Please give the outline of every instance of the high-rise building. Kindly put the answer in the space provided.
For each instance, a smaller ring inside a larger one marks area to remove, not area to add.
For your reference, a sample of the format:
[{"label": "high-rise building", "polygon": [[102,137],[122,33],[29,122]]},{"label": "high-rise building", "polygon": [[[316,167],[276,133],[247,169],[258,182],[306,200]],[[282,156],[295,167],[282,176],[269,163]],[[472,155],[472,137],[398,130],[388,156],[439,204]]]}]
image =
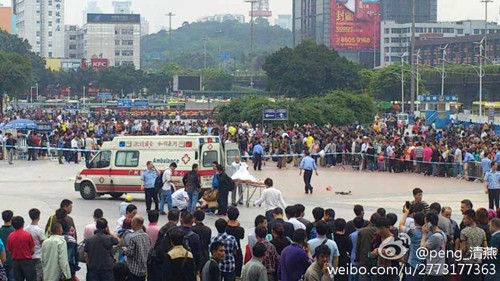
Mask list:
[{"label": "high-rise building", "polygon": [[332,0],[293,0],[293,35],[294,45],[298,45],[305,40],[312,40],[319,44],[324,44],[330,47],[330,32],[331,4]]},{"label": "high-rise building", "polygon": [[84,33],[83,29],[78,26],[74,25],[65,25],[65,53],[64,57],[71,59],[80,59],[84,58]]},{"label": "high-rise building", "polygon": [[149,34],[150,25],[149,21],[146,20],[146,18],[141,16],[141,36],[144,36]]},{"label": "high-rise building", "polygon": [[112,3],[114,10],[114,14],[131,14],[131,10],[132,2],[131,0],[113,0]]},{"label": "high-rise building", "polygon": [[[412,22],[412,10],[413,0],[381,0],[381,10],[382,20],[389,21],[394,21],[398,23],[407,23]],[[416,0],[416,5],[415,21],[420,23],[421,22],[437,22],[437,0]]]},{"label": "high-rise building", "polygon": [[278,15],[276,21],[275,20],[275,25],[282,27],[284,29],[292,30],[292,15]]},{"label": "high-rise building", "polygon": [[22,38],[27,39],[31,46],[33,51],[39,55],[46,58],[59,58],[64,57],[64,0],[14,0],[14,10],[17,17],[16,26],[18,36]]},{"label": "high-rise building", "polygon": [[140,51],[141,29],[141,17],[137,14],[87,14],[87,23],[84,27],[84,54],[85,58],[90,59],[94,58],[107,59],[110,66],[134,65],[136,69],[140,69]]},{"label": "high-rise building", "polygon": [[95,0],[90,0],[85,8],[82,13],[83,15],[83,24],[86,24],[87,20],[87,14],[90,13],[102,13],[101,9],[98,6],[98,2]]},{"label": "high-rise building", "polygon": [[13,12],[12,7],[4,7],[0,5],[0,30],[2,30],[10,34],[13,34]]}]

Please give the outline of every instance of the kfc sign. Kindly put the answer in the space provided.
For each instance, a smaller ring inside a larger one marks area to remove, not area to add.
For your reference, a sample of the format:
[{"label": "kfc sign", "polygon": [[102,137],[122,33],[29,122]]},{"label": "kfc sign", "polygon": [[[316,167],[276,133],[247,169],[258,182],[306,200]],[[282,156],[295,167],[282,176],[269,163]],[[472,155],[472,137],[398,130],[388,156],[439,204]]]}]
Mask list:
[{"label": "kfc sign", "polygon": [[109,63],[108,59],[92,59],[91,58],[89,67],[90,69],[99,70],[107,68]]}]

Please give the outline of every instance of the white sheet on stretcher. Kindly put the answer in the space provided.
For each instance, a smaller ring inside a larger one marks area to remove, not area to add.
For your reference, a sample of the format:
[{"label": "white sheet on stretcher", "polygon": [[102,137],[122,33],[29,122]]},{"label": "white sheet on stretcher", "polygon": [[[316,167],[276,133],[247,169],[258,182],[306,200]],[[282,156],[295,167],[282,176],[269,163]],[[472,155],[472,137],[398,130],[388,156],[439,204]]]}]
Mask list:
[{"label": "white sheet on stretcher", "polygon": [[234,180],[246,181],[255,182],[259,182],[259,180],[250,174],[248,170],[248,165],[245,163],[241,163],[241,164],[238,170],[233,174],[231,178]]}]

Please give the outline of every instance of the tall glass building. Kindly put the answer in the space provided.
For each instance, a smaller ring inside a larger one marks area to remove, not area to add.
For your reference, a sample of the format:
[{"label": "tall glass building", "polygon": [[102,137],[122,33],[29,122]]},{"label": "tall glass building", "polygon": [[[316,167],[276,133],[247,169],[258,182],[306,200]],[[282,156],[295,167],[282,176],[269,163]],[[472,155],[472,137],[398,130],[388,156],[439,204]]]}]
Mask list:
[{"label": "tall glass building", "polygon": [[[382,20],[389,21],[394,21],[397,23],[408,23],[412,21],[412,6],[413,0],[380,0],[381,8]],[[415,21],[419,23],[432,22],[437,22],[437,0],[416,0],[416,8]]]}]

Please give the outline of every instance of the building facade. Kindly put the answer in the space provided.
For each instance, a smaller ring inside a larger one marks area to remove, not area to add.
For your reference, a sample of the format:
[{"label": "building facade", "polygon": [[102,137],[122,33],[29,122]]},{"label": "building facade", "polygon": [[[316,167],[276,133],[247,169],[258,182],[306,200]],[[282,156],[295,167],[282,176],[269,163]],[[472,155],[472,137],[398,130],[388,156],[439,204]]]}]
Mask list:
[{"label": "building facade", "polygon": [[[442,38],[416,41],[415,48],[420,50],[420,63],[431,66],[440,65],[442,61],[443,49],[447,45],[445,57],[446,61],[459,64],[469,64],[478,65],[480,52],[478,44],[483,38],[483,35],[471,35],[469,36]],[[497,63],[500,57],[500,33],[489,34],[486,48],[488,60]],[[484,51],[482,55],[484,56]]]},{"label": "building facade", "polygon": [[[381,15],[383,21],[394,21],[397,23],[412,23],[412,8],[413,0],[381,0]],[[437,22],[437,0],[416,0],[416,5],[415,22]]]},{"label": "building facade", "polygon": [[292,15],[278,15],[276,20],[275,21],[275,25],[279,26],[284,29],[292,30]]},{"label": "building facade", "polygon": [[13,34],[13,9],[10,7],[6,7],[0,6],[0,30],[2,30],[10,34]]},{"label": "building facade", "polygon": [[140,69],[140,54],[141,24],[140,15],[136,14],[87,14],[87,23],[84,27],[84,58],[95,58],[108,59],[110,66],[117,66],[134,65],[136,69]]},{"label": "building facade", "polygon": [[114,14],[131,14],[131,11],[132,1],[128,0],[113,0],[112,3],[114,11]]},{"label": "building facade", "polygon": [[245,22],[245,18],[244,15],[236,14],[217,14],[219,15],[208,16],[201,18],[196,21],[201,22],[219,22],[221,23],[227,21],[236,21],[240,23],[244,23]]},{"label": "building facade", "polygon": [[79,59],[84,58],[84,33],[83,29],[78,26],[74,25],[65,25],[65,53],[64,58],[73,59]]},{"label": "building facade", "polygon": [[18,36],[24,39],[27,39],[31,46],[33,51],[44,58],[59,58],[64,57],[64,0],[14,0],[14,9],[16,17],[16,28]]},{"label": "building facade", "polygon": [[[411,39],[411,23],[400,24],[393,21],[383,21],[381,24],[380,46],[382,51],[380,56],[380,60],[383,66],[396,62],[400,62],[401,56],[405,53],[409,54]],[[473,35],[480,35],[485,33],[485,22],[480,20],[468,20],[466,21],[430,23],[416,23],[415,28],[415,34],[416,42],[444,38],[455,38]],[[493,23],[488,23],[488,34],[494,34],[500,33],[500,25]]]}]

